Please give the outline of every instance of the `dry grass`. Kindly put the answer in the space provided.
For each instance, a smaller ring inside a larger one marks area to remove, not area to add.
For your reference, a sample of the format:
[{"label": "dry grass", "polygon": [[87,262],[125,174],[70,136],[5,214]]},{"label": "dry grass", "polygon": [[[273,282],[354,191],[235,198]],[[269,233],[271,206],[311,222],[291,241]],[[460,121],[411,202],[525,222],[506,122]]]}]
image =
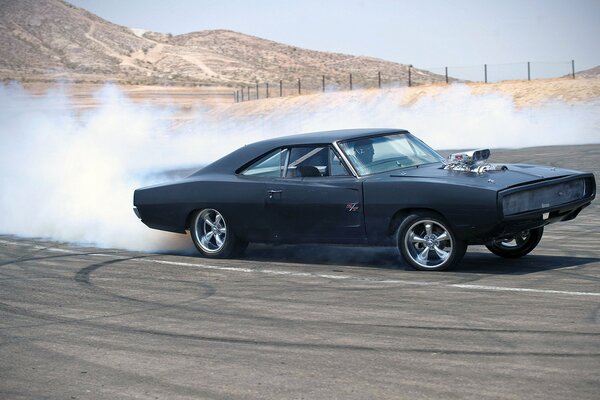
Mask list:
[{"label": "dry grass", "polygon": [[[554,79],[527,81],[509,81],[491,84],[479,83],[471,83],[465,84],[474,95],[496,93],[511,96],[517,107],[532,106],[551,101],[564,101],[572,104],[585,103],[600,98],[600,78],[576,79],[559,78]],[[323,96],[327,96],[327,103],[333,106],[355,100],[367,102],[383,94],[391,97],[401,106],[411,105],[425,96],[435,96],[453,87],[445,84],[433,84],[408,88],[387,89],[383,90],[376,89],[296,96],[266,99],[241,103],[228,106],[238,114],[268,113],[276,109],[285,109],[302,108],[308,111],[313,107],[318,107]]]}]

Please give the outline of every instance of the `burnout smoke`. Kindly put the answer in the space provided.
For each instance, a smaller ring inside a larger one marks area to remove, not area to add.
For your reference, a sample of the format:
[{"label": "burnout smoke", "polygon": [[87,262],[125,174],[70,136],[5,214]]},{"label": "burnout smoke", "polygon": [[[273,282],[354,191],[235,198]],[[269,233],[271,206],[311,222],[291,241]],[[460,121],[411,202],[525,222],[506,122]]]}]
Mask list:
[{"label": "burnout smoke", "polygon": [[436,148],[519,147],[546,145],[600,143],[600,101],[574,105],[561,102],[554,102],[532,107],[516,108],[510,97],[497,94],[473,95],[466,85],[453,85],[435,95],[422,97],[410,105],[400,106],[404,90],[381,91],[374,95],[360,92],[327,94],[320,97],[308,96],[291,104],[284,99],[275,108],[258,111],[265,104],[260,102],[231,105],[213,109],[197,108],[191,121],[178,127],[173,123],[177,109],[173,107],[159,107],[131,102],[117,87],[108,85],[96,93],[97,107],[83,112],[75,108],[60,89],[41,96],[31,95],[16,84],[0,87],[0,233],[138,250],[155,251],[191,249],[190,240],[184,236],[151,230],[141,223],[132,212],[133,189],[166,179],[162,171],[205,164],[245,144],[265,138],[309,131],[366,127],[393,127],[406,128]]}]

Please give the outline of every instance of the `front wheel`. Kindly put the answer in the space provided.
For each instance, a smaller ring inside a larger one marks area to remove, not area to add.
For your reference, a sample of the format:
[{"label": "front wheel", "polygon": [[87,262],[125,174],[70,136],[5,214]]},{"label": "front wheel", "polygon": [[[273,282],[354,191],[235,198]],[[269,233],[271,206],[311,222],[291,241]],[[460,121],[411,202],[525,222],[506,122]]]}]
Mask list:
[{"label": "front wheel", "polygon": [[419,270],[436,271],[446,270],[455,266],[462,260],[467,248],[465,242],[456,237],[448,223],[435,213],[422,212],[408,216],[399,227],[397,235],[397,244],[400,252],[404,258],[410,265]]},{"label": "front wheel", "polygon": [[204,256],[210,258],[228,258],[240,254],[247,247],[247,242],[242,242],[236,237],[222,214],[216,209],[206,209],[196,211],[191,218],[190,229],[191,236],[194,244],[200,253]]},{"label": "front wheel", "polygon": [[506,258],[518,258],[524,256],[534,250],[539,243],[543,235],[543,227],[533,229],[524,231],[512,237],[493,241],[485,245],[493,254]]}]

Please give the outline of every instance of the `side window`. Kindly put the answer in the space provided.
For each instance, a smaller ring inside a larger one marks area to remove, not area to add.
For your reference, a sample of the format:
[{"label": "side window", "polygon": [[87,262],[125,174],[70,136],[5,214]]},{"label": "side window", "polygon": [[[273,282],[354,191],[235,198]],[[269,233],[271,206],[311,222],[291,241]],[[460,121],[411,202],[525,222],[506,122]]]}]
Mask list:
[{"label": "side window", "polygon": [[327,176],[328,170],[327,147],[320,146],[322,147],[299,147],[291,148],[289,161],[286,172],[286,177],[290,178],[301,177],[316,177]]},{"label": "side window", "polygon": [[288,178],[306,178],[330,176],[343,176],[348,174],[344,166],[330,147],[326,146],[308,146],[306,147],[295,147],[290,149],[290,154],[285,176]]},{"label": "side window", "polygon": [[281,177],[286,160],[287,153],[287,149],[277,149],[262,157],[247,168],[241,173],[242,175],[260,177]]},{"label": "side window", "polygon": [[330,165],[330,169],[329,171],[331,176],[348,176],[349,174],[345,167],[342,163],[335,152],[330,147],[329,152]]}]

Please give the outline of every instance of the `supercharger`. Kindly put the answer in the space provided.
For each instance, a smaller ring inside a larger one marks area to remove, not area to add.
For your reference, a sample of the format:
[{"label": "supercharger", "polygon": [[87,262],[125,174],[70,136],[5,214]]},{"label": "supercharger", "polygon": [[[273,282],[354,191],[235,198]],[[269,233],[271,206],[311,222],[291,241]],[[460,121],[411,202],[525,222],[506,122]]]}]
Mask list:
[{"label": "supercharger", "polygon": [[488,163],[486,160],[488,159],[491,153],[489,149],[476,149],[478,150],[473,150],[456,153],[453,153],[449,155],[444,168],[448,170],[471,172],[481,174],[491,170],[506,170],[509,168],[505,165]]}]

